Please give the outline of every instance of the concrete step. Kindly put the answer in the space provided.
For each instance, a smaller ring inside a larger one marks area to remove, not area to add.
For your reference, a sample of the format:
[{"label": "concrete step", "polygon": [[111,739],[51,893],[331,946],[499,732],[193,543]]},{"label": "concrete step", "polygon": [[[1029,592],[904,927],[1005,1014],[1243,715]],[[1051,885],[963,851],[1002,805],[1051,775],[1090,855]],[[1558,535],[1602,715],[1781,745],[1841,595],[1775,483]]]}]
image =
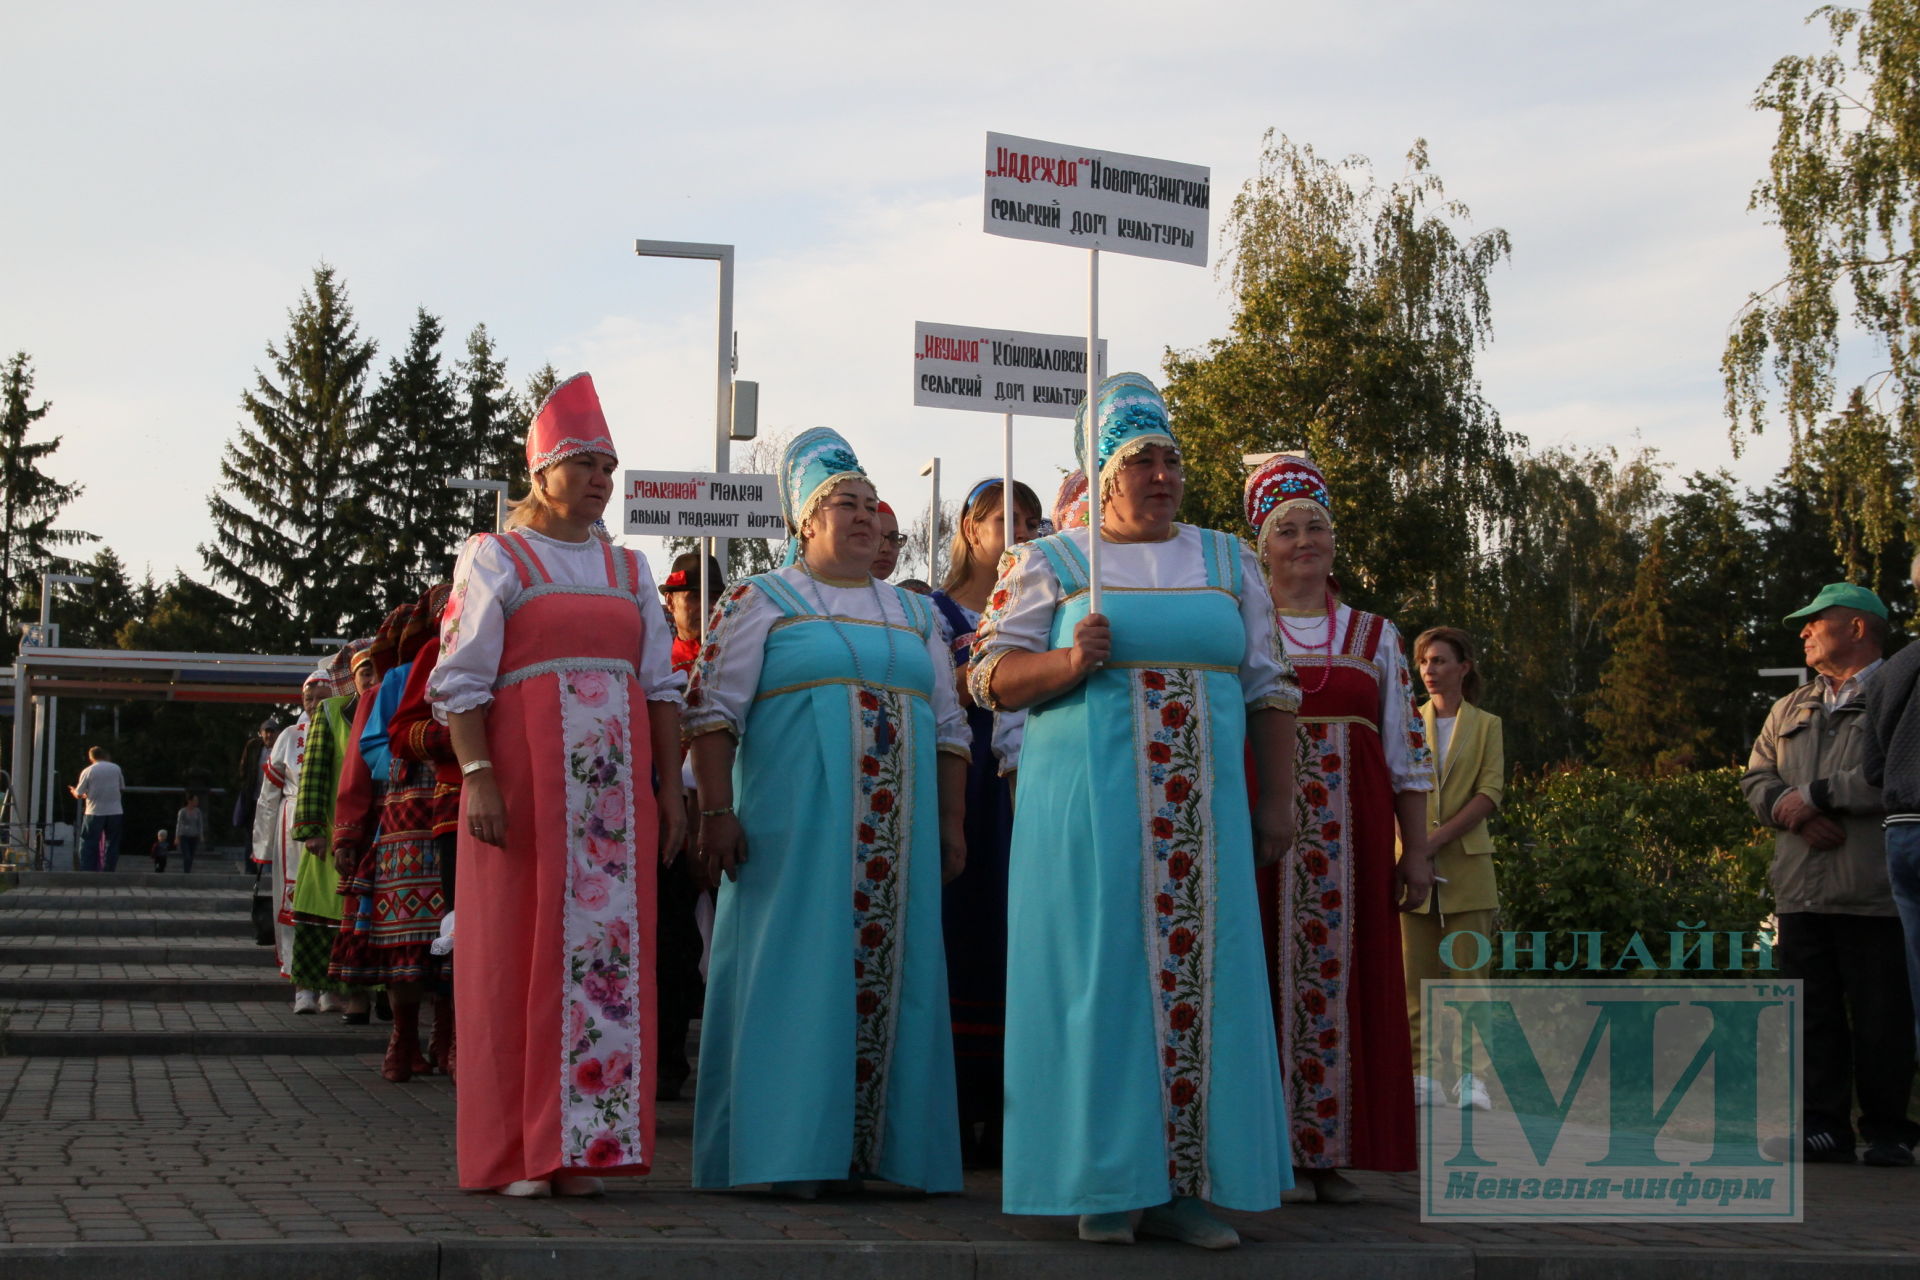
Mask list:
[{"label": "concrete step", "polygon": [[251,888],[255,877],[251,873],[239,874],[232,872],[230,863],[220,870],[198,868],[190,876],[174,870],[164,874],[126,870],[122,869],[112,873],[61,871],[23,871],[14,874],[21,887],[81,888],[169,888],[218,889],[230,891],[245,891]]},{"label": "concrete step", "polygon": [[0,938],[0,966],[141,964],[148,965],[222,965],[272,969],[275,963],[273,947],[225,938],[186,937],[163,940],[110,937],[42,937]]},{"label": "concrete step", "polygon": [[251,912],[252,896],[245,892],[130,888],[102,889],[73,889],[24,887],[0,895],[0,912],[42,909],[50,910],[121,911],[136,913],[188,911],[228,913],[246,915]]},{"label": "concrete step", "polygon": [[19,998],[0,1001],[0,1055],[77,1056],[185,1053],[215,1055],[377,1053],[384,1049],[391,1028],[376,1020],[365,1026],[344,1026],[337,1014],[295,1015],[291,1009],[291,991],[282,983],[274,1000],[157,1002],[128,999]]},{"label": "concrete step", "polygon": [[247,914],[177,911],[143,915],[91,911],[21,909],[0,912],[0,937],[42,936],[215,937],[228,939],[253,937],[252,925]]}]

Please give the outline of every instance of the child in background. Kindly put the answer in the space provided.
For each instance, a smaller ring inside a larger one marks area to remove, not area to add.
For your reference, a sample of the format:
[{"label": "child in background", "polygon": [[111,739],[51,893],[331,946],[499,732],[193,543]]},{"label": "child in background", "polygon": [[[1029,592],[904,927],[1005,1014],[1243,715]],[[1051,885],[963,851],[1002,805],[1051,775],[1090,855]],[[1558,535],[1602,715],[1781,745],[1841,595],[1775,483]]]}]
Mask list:
[{"label": "child in background", "polygon": [[154,873],[165,873],[167,857],[174,847],[168,829],[160,829],[151,850]]}]

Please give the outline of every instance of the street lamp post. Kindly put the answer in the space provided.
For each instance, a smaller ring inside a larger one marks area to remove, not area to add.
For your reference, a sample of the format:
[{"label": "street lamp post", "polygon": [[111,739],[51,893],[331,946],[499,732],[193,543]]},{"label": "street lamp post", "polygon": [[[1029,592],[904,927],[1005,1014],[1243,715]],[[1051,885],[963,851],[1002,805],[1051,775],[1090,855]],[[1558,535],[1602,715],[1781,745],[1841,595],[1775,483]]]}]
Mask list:
[{"label": "street lamp post", "polygon": [[[50,822],[55,812],[55,775],[57,768],[57,728],[58,698],[51,696],[39,701],[44,709],[45,732],[43,736],[44,755],[40,773],[42,802],[30,820],[37,820],[39,812],[44,812]],[[78,586],[94,585],[95,579],[91,576],[43,572],[39,619],[43,634],[51,635],[51,595],[54,584],[66,584]]]},{"label": "street lamp post", "polygon": [[[725,244],[636,239],[635,248],[637,256],[715,261],[718,265],[717,365],[714,472],[729,472],[729,443],[732,414],[732,382],[735,369],[735,336],[733,326],[734,246]],[[702,634],[704,640],[709,595],[708,562],[717,555],[725,571],[729,540],[722,538],[703,538],[695,541],[700,553],[700,575]]]},{"label": "street lamp post", "polygon": [[929,585],[937,587],[940,581],[938,569],[939,539],[939,518],[940,506],[939,493],[941,460],[936,457],[929,460],[919,471],[920,476],[931,476],[928,533],[928,563]]},{"label": "street lamp post", "polygon": [[507,509],[508,482],[503,480],[463,477],[446,479],[445,487],[464,490],[491,491],[495,494],[495,533],[504,531]]}]

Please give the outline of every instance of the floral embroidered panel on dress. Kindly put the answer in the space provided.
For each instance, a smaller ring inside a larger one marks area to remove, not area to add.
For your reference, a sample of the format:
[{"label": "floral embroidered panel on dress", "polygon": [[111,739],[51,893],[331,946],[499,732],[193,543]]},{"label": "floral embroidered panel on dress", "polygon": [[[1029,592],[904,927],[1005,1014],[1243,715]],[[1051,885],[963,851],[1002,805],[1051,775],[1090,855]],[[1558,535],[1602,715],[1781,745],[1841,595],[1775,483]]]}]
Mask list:
[{"label": "floral embroidered panel on dress", "polygon": [[854,742],[861,763],[854,793],[855,819],[852,878],[856,1020],[853,1161],[856,1171],[876,1171],[884,1142],[886,1092],[895,1043],[914,807],[912,708],[904,694],[866,687],[848,689]]},{"label": "floral embroidered panel on dress", "polygon": [[605,671],[562,671],[558,683],[566,772],[567,846],[562,997],[561,1156],[563,1167],[613,1167],[649,1163],[651,1153],[642,1149],[640,988],[635,966],[653,959],[634,955],[638,897],[634,798],[630,786],[630,704],[627,680]]},{"label": "floral embroidered panel on dress", "polygon": [[1209,789],[1214,775],[1208,693],[1203,672],[1185,667],[1132,671],[1137,782],[1143,829],[1142,866],[1146,947],[1156,979],[1151,997],[1160,1052],[1168,1144],[1168,1177],[1173,1195],[1210,1196],[1206,1145],[1211,1026],[1211,974],[1215,934],[1215,846]]},{"label": "floral embroidered panel on dress", "polygon": [[1344,1119],[1350,1101],[1346,988],[1351,968],[1352,932],[1350,922],[1353,870],[1348,844],[1351,815],[1345,773],[1350,725],[1339,723],[1312,723],[1301,726],[1298,780],[1302,811],[1291,867],[1283,872],[1279,950],[1280,994],[1284,1009],[1283,1057],[1296,1160],[1305,1167],[1328,1168],[1344,1165],[1351,1136]]}]

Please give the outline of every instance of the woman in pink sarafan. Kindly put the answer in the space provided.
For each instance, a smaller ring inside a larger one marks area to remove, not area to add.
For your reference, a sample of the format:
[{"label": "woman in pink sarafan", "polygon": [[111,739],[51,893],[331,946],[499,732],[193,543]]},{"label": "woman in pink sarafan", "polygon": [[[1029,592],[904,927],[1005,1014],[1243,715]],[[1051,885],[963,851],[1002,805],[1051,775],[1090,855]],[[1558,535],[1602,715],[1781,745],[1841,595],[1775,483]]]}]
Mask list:
[{"label": "woman in pink sarafan", "polygon": [[595,533],[614,491],[617,457],[591,378],[581,373],[558,386],[535,416],[526,445],[532,487],[501,534],[476,534],[459,553],[428,696],[445,717],[463,774],[455,978],[461,1052],[457,1129],[460,1184],[520,1196],[599,1193],[599,1174],[646,1174],[654,1160],[655,857],[671,862],[682,844],[685,823],[678,770],[662,770],[655,788],[652,761],[677,758],[680,693],[670,658],[670,633],[646,562]]}]

